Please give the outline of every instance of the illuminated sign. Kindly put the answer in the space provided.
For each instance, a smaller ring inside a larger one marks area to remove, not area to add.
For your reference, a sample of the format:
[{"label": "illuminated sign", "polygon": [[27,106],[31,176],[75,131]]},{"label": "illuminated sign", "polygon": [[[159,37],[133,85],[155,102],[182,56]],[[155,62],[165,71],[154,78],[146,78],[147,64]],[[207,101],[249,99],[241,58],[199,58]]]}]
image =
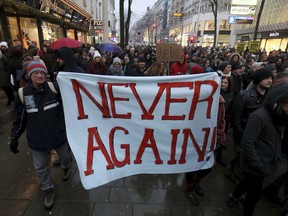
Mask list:
[{"label": "illuminated sign", "polygon": [[233,15],[255,15],[255,6],[238,6],[232,5],[230,10],[230,14]]},{"label": "illuminated sign", "polygon": [[244,16],[229,16],[228,23],[231,24],[252,24],[254,19],[254,17]]},{"label": "illuminated sign", "polygon": [[171,16],[178,17],[182,17],[183,15],[183,13],[175,12],[171,14],[173,15]]},{"label": "illuminated sign", "polygon": [[232,0],[231,4],[234,5],[257,5],[257,0]]}]

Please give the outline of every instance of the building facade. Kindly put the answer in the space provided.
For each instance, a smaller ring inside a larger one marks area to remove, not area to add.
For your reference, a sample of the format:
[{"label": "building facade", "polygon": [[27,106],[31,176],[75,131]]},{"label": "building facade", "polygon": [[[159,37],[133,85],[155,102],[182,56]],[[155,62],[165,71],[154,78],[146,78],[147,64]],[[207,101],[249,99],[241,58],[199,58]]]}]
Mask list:
[{"label": "building facade", "polygon": [[[288,17],[287,19],[288,4],[287,0],[266,0],[264,6],[259,24],[259,27],[257,32],[257,36],[256,40],[261,42],[260,43],[259,49],[269,51],[281,49],[282,50],[287,50],[288,46]],[[255,19],[252,24],[234,24],[236,25],[234,34],[236,35],[235,45],[238,46],[244,47],[248,46],[250,41],[253,40],[254,32],[257,18],[262,0],[258,0],[256,10]]]},{"label": "building facade", "polygon": [[[45,40],[52,42],[63,37],[74,38],[84,43],[89,42],[88,38],[88,34],[92,17],[91,13],[89,13],[85,10],[91,7],[86,0],[79,5],[74,2],[66,0],[12,0],[1,0],[0,5],[0,20],[1,24],[0,33],[0,39],[8,42],[9,45],[12,45],[14,40],[21,40],[24,47],[28,47],[31,42],[34,41],[40,46]],[[88,2],[92,4],[92,1]]]}]

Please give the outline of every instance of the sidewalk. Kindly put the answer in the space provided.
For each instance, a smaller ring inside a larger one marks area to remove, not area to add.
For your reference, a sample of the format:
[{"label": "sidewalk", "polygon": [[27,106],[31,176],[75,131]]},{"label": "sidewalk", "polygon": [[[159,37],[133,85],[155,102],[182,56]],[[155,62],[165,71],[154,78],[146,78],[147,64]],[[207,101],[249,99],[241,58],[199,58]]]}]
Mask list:
[{"label": "sidewalk", "polygon": [[[80,179],[75,160],[72,162],[72,174],[68,182],[62,181],[61,167],[52,167],[52,173],[56,188],[56,197],[55,204],[52,210],[48,211],[43,208],[43,194],[41,191],[34,172],[31,155],[25,139],[25,133],[19,140],[19,153],[15,155],[11,155],[8,145],[8,139],[13,117],[12,107],[6,107],[6,98],[0,90],[0,121],[1,125],[0,146],[0,216],[43,216],[47,215],[62,216],[160,216],[233,216],[234,214],[225,202],[229,194],[234,189],[235,185],[223,175],[226,169],[217,164],[212,171],[200,184],[203,188],[205,193],[204,197],[198,197],[200,202],[200,206],[194,206],[185,198],[184,191],[184,174],[158,175],[137,175],[117,180],[103,186],[88,191],[83,188]],[[256,209],[255,216],[281,216],[279,206],[272,204],[263,197],[258,204]],[[231,156],[231,151],[232,147],[228,140],[228,149],[224,150],[224,158],[228,161]]]}]

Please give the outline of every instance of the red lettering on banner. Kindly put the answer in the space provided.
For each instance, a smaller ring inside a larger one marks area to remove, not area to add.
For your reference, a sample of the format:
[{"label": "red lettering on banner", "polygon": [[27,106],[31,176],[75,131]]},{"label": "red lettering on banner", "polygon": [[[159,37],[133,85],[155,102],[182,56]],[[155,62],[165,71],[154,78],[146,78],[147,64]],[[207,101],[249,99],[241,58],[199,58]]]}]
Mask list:
[{"label": "red lettering on banner", "polygon": [[78,115],[78,119],[87,119],[88,117],[84,112],[82,97],[80,93],[80,89],[85,93],[92,102],[96,105],[98,109],[102,112],[103,118],[110,118],[109,108],[107,98],[105,92],[105,88],[104,90],[105,83],[98,83],[100,92],[101,93],[102,105],[96,101],[94,97],[89,93],[87,89],[82,86],[79,82],[74,79],[71,79],[72,84],[73,88],[76,98],[79,116]]},{"label": "red lettering on banner", "polygon": [[[197,104],[201,102],[205,102],[205,100],[208,104],[207,110],[206,113],[206,118],[209,119],[211,118],[211,111],[213,99],[213,95],[214,95],[217,89],[218,85],[215,81],[211,80],[206,80],[204,81],[195,81],[194,95],[193,98],[189,115],[189,120],[193,120],[194,118],[195,113]],[[199,100],[200,90],[202,85],[210,85],[212,88],[212,90],[209,96],[206,98]]]},{"label": "red lettering on banner", "polygon": [[197,142],[192,133],[191,129],[185,129],[183,130],[184,138],[183,142],[181,155],[180,157],[179,164],[185,164],[186,162],[186,153],[187,149],[188,137],[189,136],[192,141],[193,145],[195,148],[198,155],[198,162],[202,161],[204,160],[205,150],[206,152],[207,141],[209,136],[210,130],[210,128],[202,128],[202,132],[203,130],[205,132],[204,137],[204,139],[202,149],[201,151],[200,148]]},{"label": "red lettering on banner", "polygon": [[[100,150],[105,158],[108,164],[106,167],[108,169],[113,169],[114,167],[114,166],[104,145],[99,135],[97,127],[93,128],[88,128],[88,139],[87,158],[86,171],[84,171],[84,173],[86,176],[90,175],[94,173],[94,171],[92,168],[93,159],[93,155],[94,151]],[[93,144],[93,140],[94,136],[98,145],[99,146],[94,146]]]},{"label": "red lettering on banner", "polygon": [[176,88],[183,88],[187,87],[190,89],[194,88],[193,87],[193,83],[191,82],[177,82],[173,83],[161,83],[157,85],[161,87],[159,88],[166,88],[166,94],[165,109],[165,113],[162,117],[162,120],[185,120],[185,116],[184,114],[181,116],[171,116],[169,115],[170,105],[172,103],[183,103],[187,101],[187,98],[171,98],[171,89]]},{"label": "red lettering on banner", "polygon": [[122,127],[114,127],[110,132],[109,136],[109,140],[111,155],[111,157],[115,166],[118,167],[122,167],[128,164],[129,166],[130,162],[130,148],[129,144],[121,144],[120,147],[125,150],[125,156],[123,160],[124,161],[119,161],[116,156],[114,148],[115,132],[120,130],[124,131],[125,134],[129,134],[128,130]]},{"label": "red lettering on banner", "polygon": [[113,119],[114,118],[131,119],[131,113],[123,114],[117,114],[116,111],[115,105],[115,101],[129,101],[129,99],[127,98],[114,97],[113,90],[113,86],[121,86],[128,87],[128,84],[126,83],[108,83],[108,91],[111,104],[111,110]]},{"label": "red lettering on banner", "polygon": [[[155,164],[163,164],[163,162],[160,157],[156,142],[154,136],[154,130],[152,129],[145,128],[145,133],[136,156],[136,158],[134,161],[135,164],[141,164],[142,162],[142,160],[141,159],[145,149],[149,147],[150,148],[152,148],[153,152],[154,155],[156,160],[155,159]],[[147,142],[150,140],[150,143]]]},{"label": "red lettering on banner", "polygon": [[171,147],[170,160],[168,162],[169,165],[176,164],[176,161],[175,156],[176,152],[177,138],[180,131],[180,129],[172,129],[171,132],[172,136]]}]

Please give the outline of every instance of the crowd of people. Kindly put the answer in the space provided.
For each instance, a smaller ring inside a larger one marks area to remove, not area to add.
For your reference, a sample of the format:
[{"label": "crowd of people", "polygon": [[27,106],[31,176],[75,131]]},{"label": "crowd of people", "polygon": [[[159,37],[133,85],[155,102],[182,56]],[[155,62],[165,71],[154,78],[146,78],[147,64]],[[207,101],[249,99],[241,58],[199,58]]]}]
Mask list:
[{"label": "crowd of people", "polygon": [[[61,98],[56,80],[57,72],[62,71],[114,76],[176,76],[190,74],[210,73],[217,72],[221,77],[221,83],[217,131],[216,162],[222,166],[226,167],[226,176],[237,184],[236,188],[227,200],[227,204],[239,215],[252,216],[257,203],[261,197],[264,177],[271,175],[278,163],[281,156],[285,158],[288,152],[284,144],[287,143],[288,103],[288,53],[280,50],[275,50],[268,53],[264,50],[260,50],[256,53],[250,53],[248,49],[237,53],[235,48],[228,47],[220,48],[184,47],[180,60],[173,62],[163,62],[157,61],[157,49],[153,46],[126,46],[121,53],[104,52],[96,47],[88,44],[76,49],[64,47],[54,50],[50,48],[50,43],[46,40],[39,49],[34,41],[28,48],[24,49],[20,41],[16,41],[13,47],[9,48],[7,42],[3,41],[0,44],[0,87],[7,97],[7,106],[15,105],[16,117],[11,134],[10,150],[16,154],[18,150],[18,140],[26,127],[29,146],[32,150],[34,165],[36,172],[41,180],[42,189],[47,192],[44,203],[46,208],[52,208],[54,201],[54,186],[51,179],[49,168],[51,150],[56,150],[60,157],[60,163],[63,169],[63,179],[68,180],[71,157],[66,135],[58,133],[63,130],[63,124],[59,124],[56,132],[55,125],[51,120],[53,115],[57,121],[63,119],[63,110],[57,101]],[[186,173],[186,196],[195,205],[200,204],[196,196],[204,196],[204,189],[199,185],[201,181],[212,169]],[[287,171],[264,190],[264,195],[272,201],[285,206],[285,202],[279,195],[279,189],[286,184],[288,171]],[[222,154],[225,147],[225,136],[231,133],[233,140],[235,153],[229,162],[225,161]],[[36,122],[47,118],[46,128],[51,126],[50,133],[38,133],[41,128]],[[49,110],[49,115],[44,115],[47,104],[54,104],[53,109]],[[17,94],[18,89],[22,89],[22,97]],[[57,140],[50,139],[57,134]],[[53,82],[52,88],[47,81]],[[39,98],[45,98],[45,103]],[[43,144],[43,139],[48,142]],[[43,149],[47,150],[43,155]]]}]

